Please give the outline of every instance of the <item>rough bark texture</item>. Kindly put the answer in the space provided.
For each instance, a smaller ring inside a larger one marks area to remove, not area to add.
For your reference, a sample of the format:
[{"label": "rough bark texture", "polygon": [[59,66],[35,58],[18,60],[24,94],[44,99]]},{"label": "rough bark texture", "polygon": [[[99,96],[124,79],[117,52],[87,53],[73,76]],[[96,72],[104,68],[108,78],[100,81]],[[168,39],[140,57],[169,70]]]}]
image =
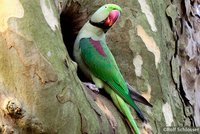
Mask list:
[{"label": "rough bark texture", "polygon": [[[83,133],[96,134],[101,133],[105,134],[110,133],[117,133],[121,134],[132,133],[127,123],[109,99],[101,95],[89,91],[82,86],[76,72],[77,65],[70,58],[63,43],[59,21],[59,15],[68,0],[59,1],[43,0],[34,1],[20,0],[1,0],[0,3],[0,114],[0,132],[5,134],[10,133],[57,133],[62,134],[66,133],[73,134]],[[199,113],[200,105],[199,98],[199,43],[198,39],[199,35],[199,5],[198,1],[187,0],[183,1],[163,0],[128,0],[124,1],[118,0],[108,0],[103,2],[99,0],[77,0],[84,11],[85,8],[90,16],[98,7],[105,3],[115,3],[119,5],[123,8],[123,12],[119,21],[108,33],[107,41],[112,52],[126,80],[140,92],[147,99],[152,103],[154,107],[150,108],[143,105],[139,105],[142,110],[149,121],[149,126],[142,126],[141,122],[136,118],[142,133],[151,133],[150,127],[154,133],[162,133],[162,127],[169,126],[200,126],[200,120]]]},{"label": "rough bark texture", "polygon": [[181,74],[181,78],[183,91],[185,94],[186,103],[185,110],[186,115],[191,121],[190,125],[196,126],[200,126],[200,103],[199,99],[200,95],[199,71],[200,65],[199,53],[199,49],[200,41],[199,43],[200,33],[200,9],[199,7],[200,1],[195,0],[193,1],[185,1],[182,3],[183,9],[184,14],[182,14],[181,19],[182,31],[177,30],[178,38],[179,36],[178,43],[179,53],[178,53],[180,57]]}]

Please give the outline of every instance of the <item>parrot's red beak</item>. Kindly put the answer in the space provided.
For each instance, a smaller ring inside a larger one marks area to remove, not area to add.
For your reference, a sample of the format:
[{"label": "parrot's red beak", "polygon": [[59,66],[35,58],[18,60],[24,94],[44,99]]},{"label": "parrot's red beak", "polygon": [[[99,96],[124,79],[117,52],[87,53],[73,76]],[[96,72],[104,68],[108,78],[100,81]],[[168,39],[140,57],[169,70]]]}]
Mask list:
[{"label": "parrot's red beak", "polygon": [[106,20],[105,23],[105,25],[111,27],[116,21],[119,17],[120,15],[120,11],[116,10],[112,10],[109,14],[109,15]]}]

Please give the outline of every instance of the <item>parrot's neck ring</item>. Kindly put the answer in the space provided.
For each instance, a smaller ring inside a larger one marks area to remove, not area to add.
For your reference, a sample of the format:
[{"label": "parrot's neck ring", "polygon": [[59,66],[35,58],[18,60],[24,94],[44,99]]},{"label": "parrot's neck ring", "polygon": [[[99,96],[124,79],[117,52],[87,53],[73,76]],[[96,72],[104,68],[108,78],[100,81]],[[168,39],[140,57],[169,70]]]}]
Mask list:
[{"label": "parrot's neck ring", "polygon": [[105,24],[105,20],[104,20],[100,22],[94,22],[90,20],[89,19],[89,23],[94,26],[102,29],[105,34],[111,26],[103,25]]}]

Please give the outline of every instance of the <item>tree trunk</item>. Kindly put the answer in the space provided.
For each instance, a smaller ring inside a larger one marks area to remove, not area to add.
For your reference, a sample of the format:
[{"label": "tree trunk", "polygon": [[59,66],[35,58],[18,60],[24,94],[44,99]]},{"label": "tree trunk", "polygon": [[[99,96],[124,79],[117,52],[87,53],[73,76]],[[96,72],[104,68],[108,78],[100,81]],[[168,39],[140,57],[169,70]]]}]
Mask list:
[{"label": "tree trunk", "polygon": [[[20,0],[1,0],[0,3],[0,114],[0,132],[5,134],[10,133],[45,133],[52,134],[56,133],[63,134],[67,133],[72,134],[86,133],[91,134],[97,134],[101,133],[106,134],[115,133],[120,134],[133,133],[124,118],[112,103],[109,97],[94,93],[82,86],[81,82],[77,76],[77,65],[70,58],[67,51],[63,42],[59,20],[59,16],[63,8],[70,1],[64,0],[60,1],[42,0],[34,1]],[[107,41],[112,52],[120,68],[123,75],[130,85],[136,88],[154,107],[150,108],[143,105],[139,105],[149,122],[148,126],[143,126],[139,119],[135,116],[142,133],[163,133],[163,127],[170,126],[200,126],[199,109],[200,105],[198,102],[199,90],[198,79],[199,81],[198,48],[199,41],[197,37],[199,36],[198,15],[197,11],[198,7],[198,1],[148,0],[150,1],[140,0],[115,1],[109,0],[106,3],[115,3],[121,6],[123,10],[121,17],[112,29],[108,32]],[[87,9],[89,15],[93,13],[98,7],[105,3],[99,0],[94,1],[88,0],[77,0],[81,9]]]}]

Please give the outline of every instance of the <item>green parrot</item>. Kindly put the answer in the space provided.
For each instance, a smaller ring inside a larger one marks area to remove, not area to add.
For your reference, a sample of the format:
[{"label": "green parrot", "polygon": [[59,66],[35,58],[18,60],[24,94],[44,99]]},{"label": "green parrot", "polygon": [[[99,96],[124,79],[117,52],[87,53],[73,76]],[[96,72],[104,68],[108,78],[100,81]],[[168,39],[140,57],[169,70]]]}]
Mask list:
[{"label": "green parrot", "polygon": [[88,78],[92,80],[95,84],[97,88],[104,88],[106,92],[110,95],[114,103],[122,114],[127,118],[134,130],[136,134],[139,134],[140,132],[135,122],[130,109],[129,105],[133,107],[140,119],[144,122],[147,122],[142,113],[133,100],[129,92],[128,87],[117,65],[115,60],[106,43],[106,33],[113,25],[119,17],[122,10],[118,5],[112,4],[106,4],[101,7],[94,13],[86,24],[82,28],[77,36],[75,41],[73,55],[74,53],[75,60],[78,64],[79,67]]}]

